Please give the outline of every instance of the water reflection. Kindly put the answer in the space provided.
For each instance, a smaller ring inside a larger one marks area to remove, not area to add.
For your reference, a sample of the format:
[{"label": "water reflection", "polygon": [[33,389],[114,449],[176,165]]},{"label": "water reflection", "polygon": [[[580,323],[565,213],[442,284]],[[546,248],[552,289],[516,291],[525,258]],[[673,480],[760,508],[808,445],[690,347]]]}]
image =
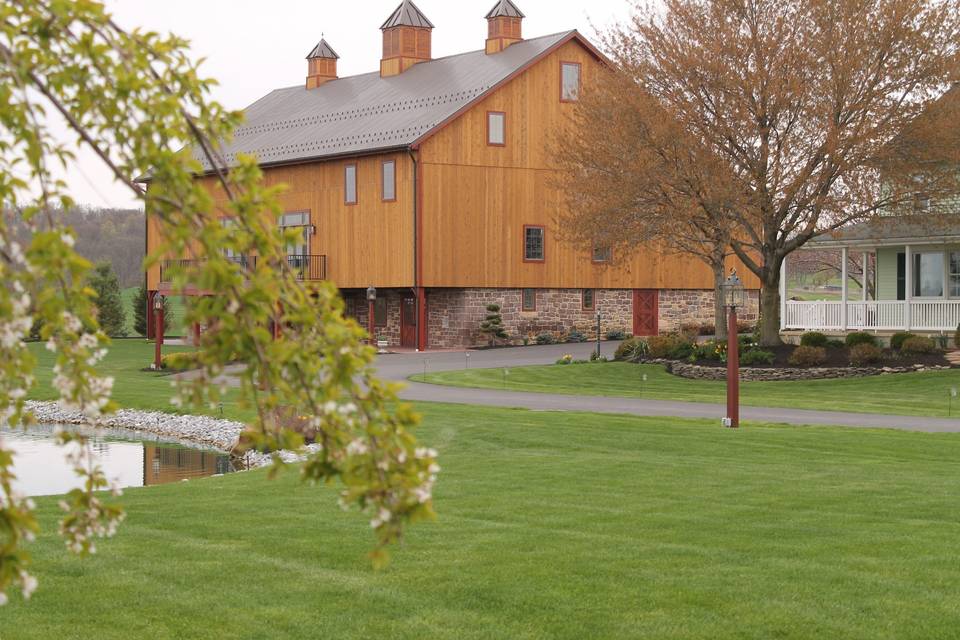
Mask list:
[{"label": "water reflection", "polygon": [[[138,432],[111,429],[99,432],[87,432],[108,478],[117,479],[122,487],[148,486],[227,473],[234,470],[229,456],[215,451],[202,450],[175,443],[159,441],[156,437]],[[54,426],[36,426],[27,431],[0,429],[0,434],[5,444],[16,452],[14,460],[15,486],[19,491],[32,496],[61,494],[81,485],[79,479],[65,463],[65,449],[56,445],[53,439]]]}]

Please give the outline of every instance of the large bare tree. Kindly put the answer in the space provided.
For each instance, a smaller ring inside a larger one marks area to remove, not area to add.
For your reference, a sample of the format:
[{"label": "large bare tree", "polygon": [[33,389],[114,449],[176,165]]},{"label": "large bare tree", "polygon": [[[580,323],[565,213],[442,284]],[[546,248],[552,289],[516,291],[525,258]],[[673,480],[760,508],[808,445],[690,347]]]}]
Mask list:
[{"label": "large bare tree", "polygon": [[[782,260],[814,237],[854,222],[901,209],[920,191],[933,197],[956,192],[960,154],[957,126],[960,101],[937,101],[957,78],[960,35],[960,0],[666,0],[658,7],[636,4],[633,20],[606,33],[604,43],[618,73],[630,79],[656,102],[659,109],[637,109],[633,115],[643,128],[662,126],[651,120],[667,114],[697,151],[691,155],[710,165],[720,162],[726,171],[704,170],[703,174],[737,181],[741,195],[727,211],[733,226],[730,235],[731,250],[761,279],[761,340],[767,345],[779,343],[779,282]],[[602,139],[622,134],[607,123],[579,129],[585,145],[603,149]],[[655,156],[663,150],[654,144],[641,150],[643,156]],[[715,197],[710,189],[691,197],[711,203]]]},{"label": "large bare tree", "polygon": [[[725,279],[733,227],[733,214],[743,197],[738,182],[731,179],[725,165],[695,141],[628,75],[610,71],[601,74],[596,84],[582,97],[568,130],[590,133],[578,136],[558,135],[554,143],[567,205],[559,226],[566,238],[588,248],[609,250],[614,260],[628,259],[638,248],[654,248],[665,254],[685,254],[705,262],[712,270],[716,292]],[[726,319],[720,295],[715,298],[716,337],[726,338]],[[594,127],[600,121],[605,127]]]}]

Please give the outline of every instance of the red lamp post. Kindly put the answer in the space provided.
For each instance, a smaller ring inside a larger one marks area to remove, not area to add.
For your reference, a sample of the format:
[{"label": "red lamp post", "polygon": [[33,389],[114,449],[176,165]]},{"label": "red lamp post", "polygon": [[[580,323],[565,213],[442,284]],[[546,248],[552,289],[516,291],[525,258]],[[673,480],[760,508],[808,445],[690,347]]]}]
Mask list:
[{"label": "red lamp post", "polygon": [[739,344],[737,308],[744,305],[745,293],[743,284],[737,275],[734,269],[721,287],[725,306],[728,310],[728,318],[727,329],[728,337],[727,360],[727,414],[723,425],[730,428],[738,428],[740,423],[739,410]]},{"label": "red lamp post", "polygon": [[155,352],[154,369],[159,371],[162,367],[162,354],[161,352],[164,339],[164,311],[163,309],[164,297],[157,292],[154,296],[153,303],[155,326],[154,334],[155,344]]},{"label": "red lamp post", "polygon": [[370,344],[375,346],[375,303],[377,295],[377,292],[375,287],[371,285],[367,290],[368,310],[368,329]]}]

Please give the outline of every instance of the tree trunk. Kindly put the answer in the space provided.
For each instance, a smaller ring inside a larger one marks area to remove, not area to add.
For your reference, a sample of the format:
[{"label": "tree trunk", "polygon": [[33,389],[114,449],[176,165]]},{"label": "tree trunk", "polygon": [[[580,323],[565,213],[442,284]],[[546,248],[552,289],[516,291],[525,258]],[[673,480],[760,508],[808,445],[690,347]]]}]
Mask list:
[{"label": "tree trunk", "polygon": [[760,297],[760,315],[759,319],[760,329],[760,346],[778,346],[783,344],[780,335],[780,316],[779,269],[772,278],[773,282],[763,282]]},{"label": "tree trunk", "polygon": [[714,313],[715,317],[715,339],[720,342],[727,339],[727,316],[722,287],[726,277],[725,266],[722,260],[718,263],[714,262],[712,265],[715,283],[715,309]]}]

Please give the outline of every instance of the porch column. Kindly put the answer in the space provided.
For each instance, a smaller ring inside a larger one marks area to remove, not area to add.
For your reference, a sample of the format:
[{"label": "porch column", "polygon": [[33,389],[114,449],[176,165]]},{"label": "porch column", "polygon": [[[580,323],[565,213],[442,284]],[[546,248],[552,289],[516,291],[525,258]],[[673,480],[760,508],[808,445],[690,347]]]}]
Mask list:
[{"label": "porch column", "polygon": [[787,319],[786,315],[787,305],[787,257],[785,256],[782,261],[780,271],[780,280],[779,284],[780,300],[780,330],[783,331],[787,328]]},{"label": "porch column", "polygon": [[848,327],[848,273],[849,251],[847,247],[843,247],[841,251],[841,258],[842,262],[841,266],[842,292],[841,321],[841,330],[846,332]]},{"label": "porch column", "polygon": [[904,330],[909,331],[912,324],[911,312],[913,275],[912,272],[912,254],[910,245],[905,245],[905,289],[904,312]]},{"label": "porch column", "polygon": [[862,291],[862,301],[867,303],[868,299],[869,279],[869,252],[864,251],[862,257],[862,277],[861,281]]}]

